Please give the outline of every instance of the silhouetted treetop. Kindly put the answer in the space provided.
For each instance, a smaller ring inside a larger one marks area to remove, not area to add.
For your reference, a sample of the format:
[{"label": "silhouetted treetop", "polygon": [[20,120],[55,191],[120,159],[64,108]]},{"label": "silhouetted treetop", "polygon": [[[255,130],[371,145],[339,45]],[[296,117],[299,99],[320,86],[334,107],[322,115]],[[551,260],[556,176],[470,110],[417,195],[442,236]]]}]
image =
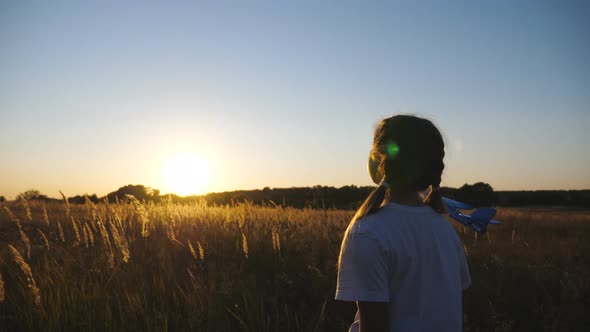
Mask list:
[{"label": "silhouetted treetop", "polygon": [[160,199],[160,192],[158,189],[154,189],[140,185],[133,185],[129,184],[120,188],[116,191],[110,193],[106,196],[109,201],[122,200],[126,199],[125,195],[131,195],[141,201],[155,201]]},{"label": "silhouetted treetop", "polygon": [[17,197],[18,199],[31,200],[42,200],[47,199],[47,195],[42,195],[39,190],[33,189],[31,189],[19,194]]}]

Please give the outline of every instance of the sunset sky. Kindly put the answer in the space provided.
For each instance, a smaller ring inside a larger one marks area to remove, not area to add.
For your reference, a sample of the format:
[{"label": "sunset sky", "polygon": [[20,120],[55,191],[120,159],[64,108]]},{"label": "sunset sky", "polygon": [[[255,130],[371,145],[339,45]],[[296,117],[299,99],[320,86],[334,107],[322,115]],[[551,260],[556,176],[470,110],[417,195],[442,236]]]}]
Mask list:
[{"label": "sunset sky", "polygon": [[[124,1],[74,1],[0,2],[0,194],[10,198],[33,187],[50,196],[96,193],[100,196],[127,184],[142,184],[167,191],[177,191],[171,183],[197,176],[194,193],[240,189],[321,185],[370,185],[365,165],[375,125],[383,117],[403,112],[428,117],[442,130],[446,141],[446,166],[442,186],[458,186],[484,180],[498,190],[543,189],[590,189],[590,1],[455,1],[451,2],[281,1]],[[193,167],[182,167],[190,158],[197,159]]]}]

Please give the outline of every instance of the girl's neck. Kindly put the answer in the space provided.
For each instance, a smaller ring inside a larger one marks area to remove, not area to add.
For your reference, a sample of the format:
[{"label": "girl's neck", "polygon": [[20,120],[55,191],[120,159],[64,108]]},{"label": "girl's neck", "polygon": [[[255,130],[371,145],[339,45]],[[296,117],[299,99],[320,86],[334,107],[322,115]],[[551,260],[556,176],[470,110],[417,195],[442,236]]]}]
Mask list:
[{"label": "girl's neck", "polygon": [[420,206],[424,205],[423,199],[419,193],[415,191],[400,190],[396,190],[393,188],[389,188],[389,194],[386,200],[387,203],[396,203],[401,205],[416,206]]}]

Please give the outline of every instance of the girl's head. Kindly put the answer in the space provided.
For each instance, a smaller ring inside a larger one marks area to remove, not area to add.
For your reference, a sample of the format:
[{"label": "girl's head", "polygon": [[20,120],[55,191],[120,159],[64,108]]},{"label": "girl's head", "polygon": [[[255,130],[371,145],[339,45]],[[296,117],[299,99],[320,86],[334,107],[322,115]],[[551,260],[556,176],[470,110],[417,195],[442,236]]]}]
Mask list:
[{"label": "girl's head", "polygon": [[[376,128],[368,163],[370,176],[374,182],[379,185],[371,194],[356,213],[355,219],[363,217],[376,211],[383,202],[389,191],[402,192],[423,192],[431,186],[435,189],[439,187],[444,166],[443,160],[444,156],[444,144],[442,136],[437,128],[429,120],[409,115],[397,115],[382,120]],[[439,190],[433,190],[425,200],[434,210],[444,214],[445,210]],[[380,183],[386,181],[390,188]]]}]

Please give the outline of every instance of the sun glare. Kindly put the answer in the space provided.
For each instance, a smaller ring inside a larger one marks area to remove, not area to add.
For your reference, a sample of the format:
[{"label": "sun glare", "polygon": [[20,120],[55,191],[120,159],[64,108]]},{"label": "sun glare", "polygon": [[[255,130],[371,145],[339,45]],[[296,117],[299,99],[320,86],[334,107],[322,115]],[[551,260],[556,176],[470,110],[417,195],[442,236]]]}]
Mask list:
[{"label": "sun glare", "polygon": [[207,161],[191,153],[185,153],[176,155],[167,160],[164,166],[162,175],[165,192],[174,193],[183,196],[194,194],[200,194],[205,191],[210,179],[210,170]]}]

